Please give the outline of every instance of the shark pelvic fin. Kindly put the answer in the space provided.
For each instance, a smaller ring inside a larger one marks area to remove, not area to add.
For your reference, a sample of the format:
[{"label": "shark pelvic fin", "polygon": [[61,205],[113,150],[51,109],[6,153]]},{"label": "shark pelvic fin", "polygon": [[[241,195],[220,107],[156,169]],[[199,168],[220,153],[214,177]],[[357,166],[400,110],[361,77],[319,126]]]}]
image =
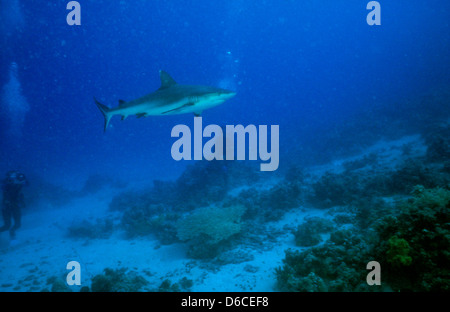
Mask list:
[{"label": "shark pelvic fin", "polygon": [[159,89],[160,90],[165,89],[177,84],[175,80],[166,72],[162,70],[160,70],[160,74],[161,86]]}]

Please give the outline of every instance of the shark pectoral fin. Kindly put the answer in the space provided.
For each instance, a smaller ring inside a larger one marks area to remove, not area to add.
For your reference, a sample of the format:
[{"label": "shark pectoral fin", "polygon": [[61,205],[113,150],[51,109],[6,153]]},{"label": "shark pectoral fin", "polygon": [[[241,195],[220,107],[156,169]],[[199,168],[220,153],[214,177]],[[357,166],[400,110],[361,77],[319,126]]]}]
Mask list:
[{"label": "shark pectoral fin", "polygon": [[166,114],[168,113],[177,111],[182,109],[186,107],[194,105],[196,103],[189,103],[185,104],[177,108],[166,111],[161,114]]},{"label": "shark pectoral fin", "polygon": [[196,117],[200,117],[202,113],[202,111],[198,111],[200,112],[194,112],[194,116]]}]

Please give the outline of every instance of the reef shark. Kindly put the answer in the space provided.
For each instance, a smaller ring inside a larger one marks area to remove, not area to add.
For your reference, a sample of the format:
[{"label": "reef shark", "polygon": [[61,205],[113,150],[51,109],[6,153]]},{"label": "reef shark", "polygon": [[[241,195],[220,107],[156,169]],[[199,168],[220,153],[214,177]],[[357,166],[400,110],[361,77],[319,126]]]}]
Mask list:
[{"label": "reef shark", "polygon": [[129,101],[119,100],[118,107],[110,108],[102,104],[94,97],[95,102],[104,117],[104,130],[105,132],[112,117],[116,115],[121,115],[123,120],[131,115],[135,115],[139,118],[154,115],[168,115],[189,113],[193,113],[198,117],[203,110],[222,104],[227,100],[235,96],[235,92],[224,89],[209,86],[195,85],[186,85],[178,84],[166,71],[160,71],[161,87],[153,92],[137,99]]}]

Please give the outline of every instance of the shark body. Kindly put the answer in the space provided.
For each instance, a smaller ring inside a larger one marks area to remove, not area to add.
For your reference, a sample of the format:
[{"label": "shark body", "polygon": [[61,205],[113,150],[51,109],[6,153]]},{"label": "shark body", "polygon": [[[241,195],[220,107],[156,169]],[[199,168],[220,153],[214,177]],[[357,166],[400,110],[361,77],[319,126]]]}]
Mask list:
[{"label": "shark body", "polygon": [[184,85],[176,83],[174,79],[165,71],[160,71],[161,87],[156,91],[134,100],[128,101],[119,100],[119,106],[110,108],[100,103],[94,98],[96,105],[102,113],[105,119],[104,128],[105,132],[110,121],[113,116],[118,115],[122,116],[122,120],[131,115],[136,115],[138,118],[143,117],[159,115],[168,115],[189,113],[193,113],[198,117],[203,110],[219,105],[236,95],[236,93],[228,90],[209,86],[193,85]]}]

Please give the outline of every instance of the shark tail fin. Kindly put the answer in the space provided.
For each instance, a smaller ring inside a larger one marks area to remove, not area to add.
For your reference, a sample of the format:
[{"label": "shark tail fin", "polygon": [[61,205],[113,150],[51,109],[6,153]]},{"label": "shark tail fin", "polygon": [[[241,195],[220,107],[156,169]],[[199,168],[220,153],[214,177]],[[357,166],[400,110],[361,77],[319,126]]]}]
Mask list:
[{"label": "shark tail fin", "polygon": [[97,106],[103,115],[104,117],[105,122],[104,123],[104,132],[106,132],[107,127],[112,116],[113,115],[109,114],[110,110],[110,108],[105,105],[102,104],[94,97],[95,102]]}]

